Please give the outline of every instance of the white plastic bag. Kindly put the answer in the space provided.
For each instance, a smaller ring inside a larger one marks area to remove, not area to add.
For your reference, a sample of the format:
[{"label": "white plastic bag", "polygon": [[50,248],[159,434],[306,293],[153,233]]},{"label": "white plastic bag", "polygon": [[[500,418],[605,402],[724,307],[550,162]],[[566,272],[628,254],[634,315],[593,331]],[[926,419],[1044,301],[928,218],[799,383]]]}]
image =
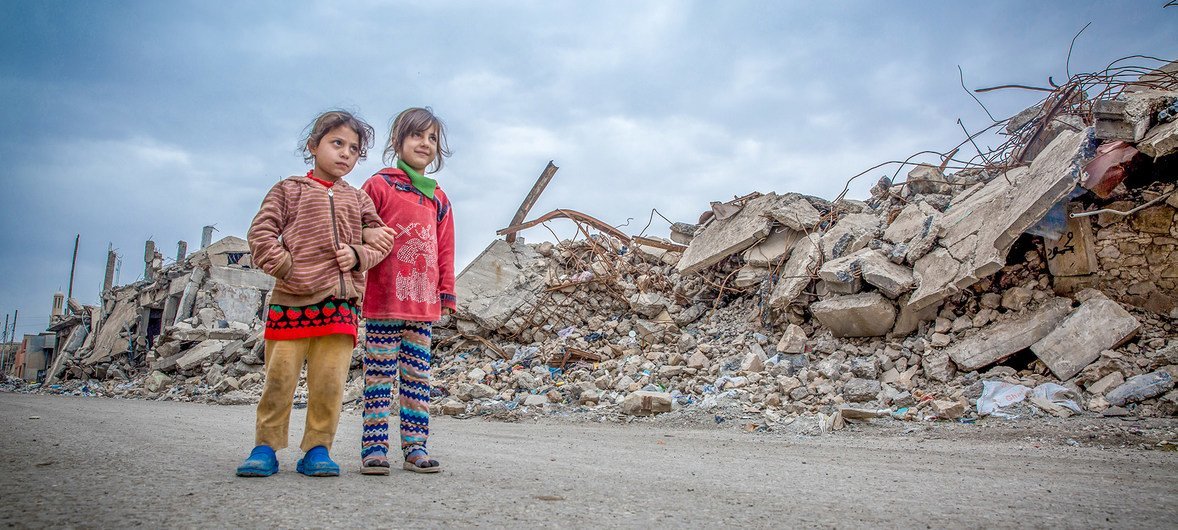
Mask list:
[{"label": "white plastic bag", "polygon": [[1077,413],[1083,412],[1082,407],[1075,401],[1078,397],[1075,392],[1068,388],[1055,383],[1043,383],[1033,389],[1033,395],[1037,397],[1043,398],[1055,404],[1072,410]]},{"label": "white plastic bag", "polygon": [[1022,401],[1026,398],[1031,389],[1025,386],[1012,384],[1001,381],[983,381],[983,391],[977,402],[977,411],[980,416],[992,415],[1000,417],[1008,417],[1009,415],[1001,411],[1001,409]]}]

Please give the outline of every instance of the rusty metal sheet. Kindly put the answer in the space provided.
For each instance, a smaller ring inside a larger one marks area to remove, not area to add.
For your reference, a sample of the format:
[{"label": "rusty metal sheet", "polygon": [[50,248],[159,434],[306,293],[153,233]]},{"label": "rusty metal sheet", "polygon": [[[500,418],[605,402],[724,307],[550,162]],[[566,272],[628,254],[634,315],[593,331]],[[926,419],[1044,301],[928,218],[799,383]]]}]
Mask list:
[{"label": "rusty metal sheet", "polygon": [[1124,141],[1114,141],[1103,144],[1097,148],[1097,154],[1085,167],[1086,176],[1081,183],[1083,187],[1092,191],[1101,198],[1108,198],[1111,194],[1113,189],[1125,179],[1127,165],[1139,152],[1134,146]]},{"label": "rusty metal sheet", "polygon": [[611,225],[586,214],[568,209],[556,209],[531,221],[498,230],[496,235],[509,235],[535,226],[550,220],[560,218],[565,218],[590,225],[603,233],[611,236],[628,244],[631,238]]}]

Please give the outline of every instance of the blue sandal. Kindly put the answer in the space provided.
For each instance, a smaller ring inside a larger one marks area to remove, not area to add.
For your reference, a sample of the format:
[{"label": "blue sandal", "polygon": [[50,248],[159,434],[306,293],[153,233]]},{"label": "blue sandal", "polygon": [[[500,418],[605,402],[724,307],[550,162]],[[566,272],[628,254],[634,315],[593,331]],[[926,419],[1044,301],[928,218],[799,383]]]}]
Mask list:
[{"label": "blue sandal", "polygon": [[316,446],[307,452],[302,459],[299,460],[296,467],[298,473],[314,477],[330,477],[339,476],[340,470],[338,464],[331,460],[327,448],[323,446]]},{"label": "blue sandal", "polygon": [[236,469],[236,475],[242,477],[265,477],[273,475],[279,471],[279,465],[274,450],[268,446],[264,445],[260,445],[255,447],[245,461]]}]

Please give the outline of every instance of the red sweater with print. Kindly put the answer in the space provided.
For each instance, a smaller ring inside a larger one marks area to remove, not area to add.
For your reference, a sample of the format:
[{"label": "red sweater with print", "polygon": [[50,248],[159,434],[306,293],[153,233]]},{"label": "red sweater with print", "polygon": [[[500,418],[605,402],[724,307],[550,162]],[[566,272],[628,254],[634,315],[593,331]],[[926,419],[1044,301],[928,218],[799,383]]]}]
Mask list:
[{"label": "red sweater with print", "polygon": [[455,309],[454,232],[452,211],[445,193],[438,187],[432,200],[417,191],[406,174],[398,168],[384,168],[361,186],[372,200],[383,222],[396,232],[395,243],[387,258],[369,270],[365,293],[364,317],[372,319],[398,319],[427,322],[439,320],[443,307]]}]

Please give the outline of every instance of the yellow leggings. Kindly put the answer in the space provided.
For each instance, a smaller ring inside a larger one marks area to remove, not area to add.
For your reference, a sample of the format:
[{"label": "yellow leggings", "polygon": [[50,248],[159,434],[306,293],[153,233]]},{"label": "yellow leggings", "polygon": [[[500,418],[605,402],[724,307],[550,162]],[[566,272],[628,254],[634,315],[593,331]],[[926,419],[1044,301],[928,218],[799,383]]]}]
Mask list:
[{"label": "yellow leggings", "polygon": [[322,445],[330,450],[334,440],[340,414],[343,393],[354,345],[354,338],[344,333],[292,340],[265,340],[265,384],[257,409],[255,445],[267,445],[277,451],[288,446],[290,417],[294,393],[305,360],[307,367],[307,384],[308,396],[306,420],[300,448],[304,451]]}]

